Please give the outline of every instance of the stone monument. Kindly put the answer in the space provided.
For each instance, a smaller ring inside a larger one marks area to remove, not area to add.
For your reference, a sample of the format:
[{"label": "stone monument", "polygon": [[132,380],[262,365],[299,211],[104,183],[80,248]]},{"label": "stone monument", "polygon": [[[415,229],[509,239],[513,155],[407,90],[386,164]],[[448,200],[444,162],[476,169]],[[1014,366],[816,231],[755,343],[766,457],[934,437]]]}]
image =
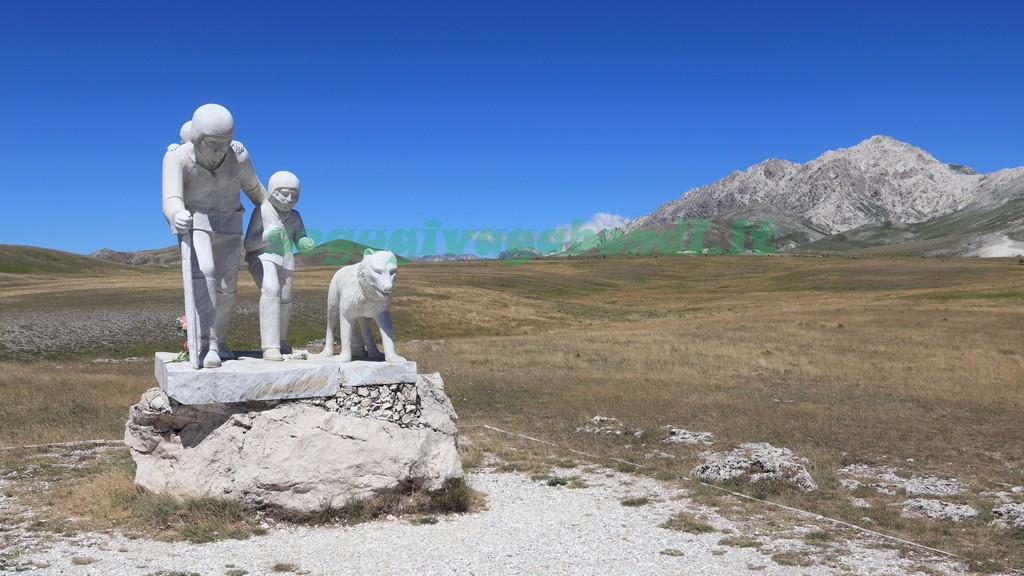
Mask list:
[{"label": "stone monument", "polygon": [[[188,322],[190,355],[196,364],[176,362],[174,353],[158,352],[155,357],[156,388],[149,389],[130,410],[124,437],[136,465],[135,484],[153,492],[179,496],[211,496],[237,500],[252,506],[274,505],[299,510],[313,510],[399,488],[440,489],[448,479],[462,477],[455,414],[439,374],[418,374],[416,364],[396,355],[388,306],[397,262],[390,251],[364,255],[365,266],[351,272],[365,301],[354,315],[343,316],[341,302],[358,303],[361,298],[341,293],[331,316],[350,319],[373,317],[381,331],[384,353],[377,350],[367,321],[363,340],[369,356],[387,361],[352,361],[350,355],[310,357],[302,351],[291,351],[286,339],[294,264],[290,243],[309,248],[298,213],[292,210],[300,189],[296,176],[280,171],[270,178],[270,194],[259,184],[243,146],[232,140],[233,120],[224,108],[208,104],[197,110],[191,122],[189,141],[166,153],[164,160],[164,214],[182,242],[185,299],[194,303]],[[261,352],[230,352],[224,340],[232,306],[240,252],[242,213],[239,188],[256,204],[246,238],[247,261],[261,292]]]}]

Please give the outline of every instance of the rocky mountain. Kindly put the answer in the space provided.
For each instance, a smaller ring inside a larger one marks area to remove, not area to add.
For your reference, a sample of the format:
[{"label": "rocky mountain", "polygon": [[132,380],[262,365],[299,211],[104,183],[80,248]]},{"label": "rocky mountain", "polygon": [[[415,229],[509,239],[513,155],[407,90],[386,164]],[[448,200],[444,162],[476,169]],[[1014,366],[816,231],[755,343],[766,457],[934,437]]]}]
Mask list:
[{"label": "rocky mountain", "polygon": [[984,175],[974,195],[951,213],[919,223],[886,222],[864,225],[799,246],[798,252],[822,253],[887,254],[935,256],[960,256],[1005,257],[1024,255],[1024,168],[1015,168]]},{"label": "rocky mountain", "polygon": [[[887,136],[874,136],[850,148],[831,150],[804,164],[777,159],[769,159],[710,184],[692,189],[654,211],[631,222],[622,231],[669,228],[680,220],[709,219],[713,225],[724,216],[754,220],[770,218],[777,223],[779,232],[778,246],[782,251],[829,238],[849,230],[868,230],[879,226],[891,230],[916,225],[952,215],[963,209],[978,216],[1021,196],[1020,183],[1024,175],[1024,168],[1009,169],[989,174],[980,174],[968,166],[942,163],[925,151]],[[990,226],[979,224],[989,234],[998,233]],[[892,238],[883,232],[878,238]]]},{"label": "rocky mountain", "polygon": [[923,150],[886,136],[874,136],[853,147],[826,152],[819,157],[804,164],[775,159],[766,160],[741,172],[737,171],[714,183],[687,191],[679,199],[666,203],[654,212],[633,221],[626,230],[664,226],[681,219],[709,218],[724,211],[755,204],[771,206],[790,216],[804,218],[814,228],[830,234],[864,225],[889,221],[916,223],[950,213],[976,193],[984,177],[967,166],[942,163]]}]

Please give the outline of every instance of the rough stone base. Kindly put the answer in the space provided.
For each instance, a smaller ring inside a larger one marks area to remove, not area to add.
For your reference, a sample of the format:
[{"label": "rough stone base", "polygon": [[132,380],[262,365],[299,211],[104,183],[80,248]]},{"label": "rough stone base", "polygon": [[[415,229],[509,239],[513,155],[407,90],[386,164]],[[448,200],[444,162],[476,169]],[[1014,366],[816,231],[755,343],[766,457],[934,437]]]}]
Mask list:
[{"label": "rough stone base", "polygon": [[223,496],[257,506],[274,505],[300,510],[316,510],[327,504],[339,507],[351,498],[365,498],[403,485],[438,490],[446,480],[463,476],[457,449],[456,414],[444,391],[440,374],[419,375],[414,385],[397,382],[342,389],[338,395],[311,399],[186,406],[171,400],[159,387],[144,392],[141,401],[130,408],[124,439],[137,466],[135,484],[153,492],[181,496]]}]

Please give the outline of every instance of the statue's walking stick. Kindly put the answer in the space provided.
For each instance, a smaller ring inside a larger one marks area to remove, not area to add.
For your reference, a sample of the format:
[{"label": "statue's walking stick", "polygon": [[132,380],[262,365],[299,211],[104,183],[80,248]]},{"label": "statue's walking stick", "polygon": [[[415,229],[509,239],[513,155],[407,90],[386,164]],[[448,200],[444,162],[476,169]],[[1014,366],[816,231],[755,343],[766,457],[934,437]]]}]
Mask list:
[{"label": "statue's walking stick", "polygon": [[192,257],[193,251],[192,232],[190,230],[180,235],[180,241],[182,257],[183,286],[184,290],[187,342],[190,363],[193,369],[199,369],[200,343],[200,322],[196,307],[193,287],[192,268]]}]

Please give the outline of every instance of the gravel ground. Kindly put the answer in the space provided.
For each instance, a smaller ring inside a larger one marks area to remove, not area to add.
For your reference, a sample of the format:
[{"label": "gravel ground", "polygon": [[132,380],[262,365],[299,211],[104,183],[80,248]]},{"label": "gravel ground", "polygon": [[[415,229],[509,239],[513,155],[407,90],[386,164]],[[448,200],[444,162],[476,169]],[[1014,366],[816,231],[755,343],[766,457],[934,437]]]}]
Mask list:
[{"label": "gravel ground", "polygon": [[[764,532],[765,522],[738,524],[691,503],[685,492],[646,478],[599,469],[562,471],[567,476],[578,476],[587,487],[550,486],[524,475],[485,469],[467,476],[472,487],[486,494],[487,510],[478,513],[440,517],[437,524],[417,524],[408,519],[390,519],[344,527],[272,527],[266,535],[242,541],[230,540],[200,545],[127,539],[119,535],[81,534],[49,543],[21,540],[20,552],[7,566],[7,570],[28,569],[29,573],[44,575],[167,575],[279,574],[274,565],[291,564],[291,573],[317,575],[372,574],[504,575],[525,574],[578,575],[639,575],[672,574],[711,575],[759,574],[764,575],[821,574],[964,574],[963,568],[943,558],[925,556],[905,557],[869,535],[844,530],[823,546],[809,546],[801,535],[825,528],[812,520],[790,515],[783,517],[766,508],[766,513],[790,529]],[[718,532],[694,534],[658,527],[680,510],[700,513]],[[807,567],[778,564],[771,555],[788,551],[815,564]],[[760,547],[743,547],[719,543],[725,536],[749,535],[762,543]],[[623,498],[647,497],[651,503],[634,507],[623,506]]]}]

